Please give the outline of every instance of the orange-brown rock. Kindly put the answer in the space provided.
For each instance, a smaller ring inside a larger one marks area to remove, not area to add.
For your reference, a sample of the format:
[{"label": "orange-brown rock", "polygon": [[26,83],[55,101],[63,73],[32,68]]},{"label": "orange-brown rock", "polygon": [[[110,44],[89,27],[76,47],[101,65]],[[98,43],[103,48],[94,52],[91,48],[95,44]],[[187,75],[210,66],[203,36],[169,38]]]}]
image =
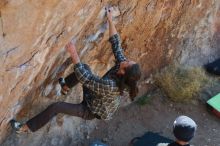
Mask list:
[{"label": "orange-brown rock", "polygon": [[[42,0],[30,1],[26,0],[0,0],[0,63],[1,67],[0,74],[0,142],[4,140],[6,135],[10,134],[7,123],[11,119],[16,117],[23,120],[31,117],[40,111],[52,102],[59,100],[64,100],[70,102],[80,102],[81,92],[81,87],[74,88],[72,95],[66,98],[57,96],[57,80],[61,75],[66,74],[70,63],[68,56],[64,49],[65,44],[72,39],[76,42],[82,61],[89,64],[96,74],[101,75],[114,64],[114,60],[108,39],[108,34],[106,20],[104,19],[104,8],[107,4],[114,6],[114,10],[115,22],[122,39],[122,45],[127,58],[137,61],[142,67],[143,75],[141,85],[141,93],[146,92],[149,86],[147,81],[151,74],[173,61],[178,61],[183,64],[188,65],[200,65],[213,60],[220,55],[219,51],[220,25],[219,17],[220,13],[219,4],[218,0],[110,0]],[[57,130],[63,134],[68,133],[74,142],[77,132],[76,125],[80,123],[78,118],[69,118],[64,116],[62,120],[58,119],[59,127],[55,124],[41,130],[41,136],[31,135],[32,138],[26,137],[26,142],[19,141],[21,145],[26,145],[33,140],[36,142],[32,145],[41,145],[36,141],[41,141],[46,133],[50,134]],[[62,142],[56,139],[51,140],[54,145],[61,145],[68,141],[68,135]],[[75,124],[68,124],[74,120]],[[75,130],[75,133],[69,129]]]}]

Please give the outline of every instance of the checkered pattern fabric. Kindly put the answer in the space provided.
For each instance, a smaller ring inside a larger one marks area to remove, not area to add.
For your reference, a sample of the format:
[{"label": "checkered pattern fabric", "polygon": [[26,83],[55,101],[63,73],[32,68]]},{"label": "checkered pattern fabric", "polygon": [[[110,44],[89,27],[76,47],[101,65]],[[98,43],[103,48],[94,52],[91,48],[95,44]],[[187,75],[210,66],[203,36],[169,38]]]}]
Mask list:
[{"label": "checkered pattern fabric", "polygon": [[113,54],[114,54],[116,61],[116,63],[119,63],[126,60],[126,58],[123,53],[123,50],[122,50],[120,38],[118,34],[116,34],[112,36],[109,38],[109,40],[112,45]]},{"label": "checkered pattern fabric", "polygon": [[110,38],[109,40],[112,45],[113,52],[116,59],[116,66],[115,66],[102,78],[98,77],[93,74],[87,69],[86,69],[84,64],[83,63],[79,63],[74,66],[74,69],[77,79],[82,83],[84,87],[88,88],[92,93],[93,97],[91,101],[87,102],[90,109],[93,113],[98,115],[102,118],[100,119],[108,120],[112,118],[112,116],[115,112],[119,106],[120,102],[120,94],[119,89],[116,82],[116,78],[109,77],[113,75],[118,71],[119,65],[119,63],[126,60],[125,56],[123,54],[121,46],[120,38],[118,34],[116,34],[111,37]]}]

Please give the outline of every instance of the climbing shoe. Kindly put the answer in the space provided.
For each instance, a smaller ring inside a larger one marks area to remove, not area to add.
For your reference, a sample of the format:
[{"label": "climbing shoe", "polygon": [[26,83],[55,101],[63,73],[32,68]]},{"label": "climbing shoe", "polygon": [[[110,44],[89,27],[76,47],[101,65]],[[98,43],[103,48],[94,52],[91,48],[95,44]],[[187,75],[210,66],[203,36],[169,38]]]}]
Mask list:
[{"label": "climbing shoe", "polygon": [[22,124],[19,122],[13,119],[11,120],[10,121],[11,127],[18,133],[22,132],[21,129],[23,125],[24,124]]}]

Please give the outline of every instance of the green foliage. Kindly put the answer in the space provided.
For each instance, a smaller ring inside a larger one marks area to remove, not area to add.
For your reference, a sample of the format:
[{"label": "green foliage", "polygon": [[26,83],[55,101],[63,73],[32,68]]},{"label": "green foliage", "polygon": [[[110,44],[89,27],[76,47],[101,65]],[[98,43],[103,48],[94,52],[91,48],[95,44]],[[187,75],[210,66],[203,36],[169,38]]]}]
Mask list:
[{"label": "green foliage", "polygon": [[201,91],[201,89],[208,81],[209,80],[207,76],[203,70],[201,69],[203,68],[182,68],[179,66],[169,66],[162,70],[160,73],[156,74],[155,78],[155,82],[166,94],[171,100],[176,101],[188,101],[194,98],[199,91]]},{"label": "green foliage", "polygon": [[136,102],[138,105],[143,106],[147,104],[148,102],[149,104],[150,97],[146,94],[138,98],[138,100]]}]

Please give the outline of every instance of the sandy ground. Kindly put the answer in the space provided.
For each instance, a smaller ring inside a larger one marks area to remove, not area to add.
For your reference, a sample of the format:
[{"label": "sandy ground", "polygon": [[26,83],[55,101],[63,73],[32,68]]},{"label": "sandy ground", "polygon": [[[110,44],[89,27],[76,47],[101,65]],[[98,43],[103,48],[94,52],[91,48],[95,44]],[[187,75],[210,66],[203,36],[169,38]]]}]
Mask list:
[{"label": "sandy ground", "polygon": [[196,146],[220,146],[220,119],[211,114],[207,111],[203,101],[197,100],[190,103],[175,103],[164,97],[159,93],[153,95],[147,104],[141,106],[136,103],[130,104],[129,106],[123,107],[116,113],[113,119],[107,122],[103,121],[99,121],[97,129],[89,135],[91,136],[80,145],[87,145],[96,139],[100,139],[105,141],[111,146],[127,146],[130,140],[134,137],[140,136],[149,131],[158,132],[162,135],[174,139],[172,132],[172,124],[175,118],[179,115],[185,115],[189,116],[196,121],[198,125],[198,129],[195,137],[191,143]]}]

